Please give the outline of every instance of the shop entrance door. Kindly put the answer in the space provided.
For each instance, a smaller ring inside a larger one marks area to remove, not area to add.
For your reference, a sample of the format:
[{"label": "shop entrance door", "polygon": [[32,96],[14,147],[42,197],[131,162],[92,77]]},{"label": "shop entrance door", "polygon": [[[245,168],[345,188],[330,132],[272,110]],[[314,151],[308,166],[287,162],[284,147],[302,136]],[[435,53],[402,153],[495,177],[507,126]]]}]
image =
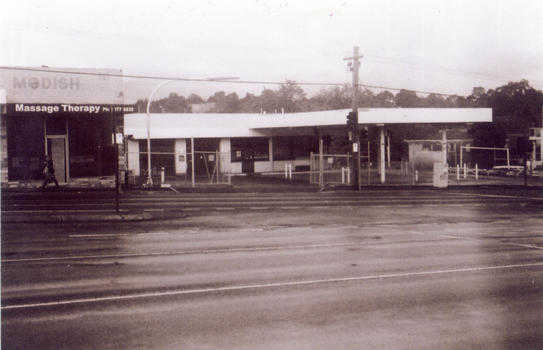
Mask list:
[{"label": "shop entrance door", "polygon": [[254,173],[254,158],[253,149],[248,147],[243,149],[242,148],[241,154],[242,152],[242,173],[249,174]]},{"label": "shop entrance door", "polygon": [[66,140],[66,136],[47,136],[47,156],[51,156],[53,161],[53,166],[55,170],[55,177],[59,183],[68,183],[68,169],[66,160],[67,150],[66,148],[67,144]]}]

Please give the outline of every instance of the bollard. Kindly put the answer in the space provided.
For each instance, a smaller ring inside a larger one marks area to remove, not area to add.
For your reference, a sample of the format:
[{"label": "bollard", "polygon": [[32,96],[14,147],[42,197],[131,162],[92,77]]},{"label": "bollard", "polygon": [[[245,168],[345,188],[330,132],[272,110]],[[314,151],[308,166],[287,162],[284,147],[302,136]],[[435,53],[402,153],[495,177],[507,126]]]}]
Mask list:
[{"label": "bollard", "polygon": [[161,169],[161,183],[163,184],[165,181],[165,169],[163,166]]},{"label": "bollard", "polygon": [[[346,183],[350,183],[350,168],[346,167],[342,167],[342,184]],[[347,174],[347,182],[345,182],[345,174]]]},{"label": "bollard", "polygon": [[285,164],[285,179],[292,179],[292,164]]},{"label": "bollard", "polygon": [[459,164],[457,164],[456,169],[456,173],[457,181],[461,180],[460,179],[460,169]]},{"label": "bollard", "polygon": [[415,171],[415,181],[418,182],[418,171]]}]

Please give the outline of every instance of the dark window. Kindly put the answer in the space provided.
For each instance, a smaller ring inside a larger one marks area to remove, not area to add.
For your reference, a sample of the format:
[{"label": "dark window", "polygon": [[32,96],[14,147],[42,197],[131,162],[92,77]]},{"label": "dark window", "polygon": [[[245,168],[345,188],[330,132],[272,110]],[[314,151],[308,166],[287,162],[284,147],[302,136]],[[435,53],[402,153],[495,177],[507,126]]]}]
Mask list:
[{"label": "dark window", "polygon": [[8,156],[8,171],[9,181],[30,180],[40,179],[45,155],[44,125],[44,121],[43,117],[28,117],[6,117]]},{"label": "dark window", "polygon": [[273,156],[274,160],[292,160],[302,158],[308,158],[311,152],[318,153],[319,149],[318,143],[319,145],[318,137],[314,136],[289,136],[285,137],[273,137]]},{"label": "dark window", "polygon": [[111,115],[101,115],[92,116],[84,115],[74,115],[68,117],[68,135],[70,162],[70,176],[75,178],[79,177],[110,176],[115,174],[116,165],[115,152],[113,141],[113,127]]},{"label": "dark window", "polygon": [[233,138],[231,141],[231,162],[238,162],[246,160],[259,161],[269,161],[269,142],[268,138],[261,137],[261,138],[252,138]]}]

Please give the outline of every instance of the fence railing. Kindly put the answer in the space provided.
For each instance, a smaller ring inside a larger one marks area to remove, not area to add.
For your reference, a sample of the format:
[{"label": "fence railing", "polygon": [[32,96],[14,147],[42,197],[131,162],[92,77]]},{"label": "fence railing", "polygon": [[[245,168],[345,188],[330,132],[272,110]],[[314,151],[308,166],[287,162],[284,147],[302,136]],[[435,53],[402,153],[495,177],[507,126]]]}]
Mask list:
[{"label": "fence railing", "polygon": [[[197,151],[186,153],[164,152],[151,152],[152,177],[160,177],[160,183],[173,179],[177,182],[185,182],[189,185],[216,184],[231,184],[231,165],[229,152],[207,151]],[[128,164],[129,172],[134,179],[134,184],[136,176],[133,176],[133,168],[139,168],[139,177],[148,177],[148,172],[146,164],[147,156],[147,152],[130,152],[126,154],[137,154],[139,163],[133,164]],[[166,175],[164,172],[164,163],[169,167]],[[181,156],[183,161],[179,164],[177,159]],[[159,161],[154,157],[162,157]],[[171,156],[171,160],[163,158]]]},{"label": "fence railing", "polygon": [[350,165],[352,160],[350,155],[326,155],[314,154],[312,153],[310,157],[310,184],[346,184],[350,183]]}]

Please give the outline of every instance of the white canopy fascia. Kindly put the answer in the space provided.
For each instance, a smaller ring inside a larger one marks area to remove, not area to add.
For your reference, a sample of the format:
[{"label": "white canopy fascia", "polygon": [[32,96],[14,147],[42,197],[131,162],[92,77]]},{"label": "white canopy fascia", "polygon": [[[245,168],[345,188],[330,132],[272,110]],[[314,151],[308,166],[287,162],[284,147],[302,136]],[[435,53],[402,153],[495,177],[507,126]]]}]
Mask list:
[{"label": "white canopy fascia", "polygon": [[[178,114],[151,114],[150,119],[150,131],[152,139],[173,138],[199,138],[272,136],[275,129],[279,134],[286,129],[314,127],[346,126],[346,117],[350,110],[337,110],[296,113],[274,114],[243,113],[235,114],[194,113]],[[359,124],[363,125],[433,123],[440,124],[492,122],[492,109],[488,108],[389,108],[367,109],[359,108]],[[125,114],[125,135],[131,135],[137,139],[147,138],[147,114]]]}]

